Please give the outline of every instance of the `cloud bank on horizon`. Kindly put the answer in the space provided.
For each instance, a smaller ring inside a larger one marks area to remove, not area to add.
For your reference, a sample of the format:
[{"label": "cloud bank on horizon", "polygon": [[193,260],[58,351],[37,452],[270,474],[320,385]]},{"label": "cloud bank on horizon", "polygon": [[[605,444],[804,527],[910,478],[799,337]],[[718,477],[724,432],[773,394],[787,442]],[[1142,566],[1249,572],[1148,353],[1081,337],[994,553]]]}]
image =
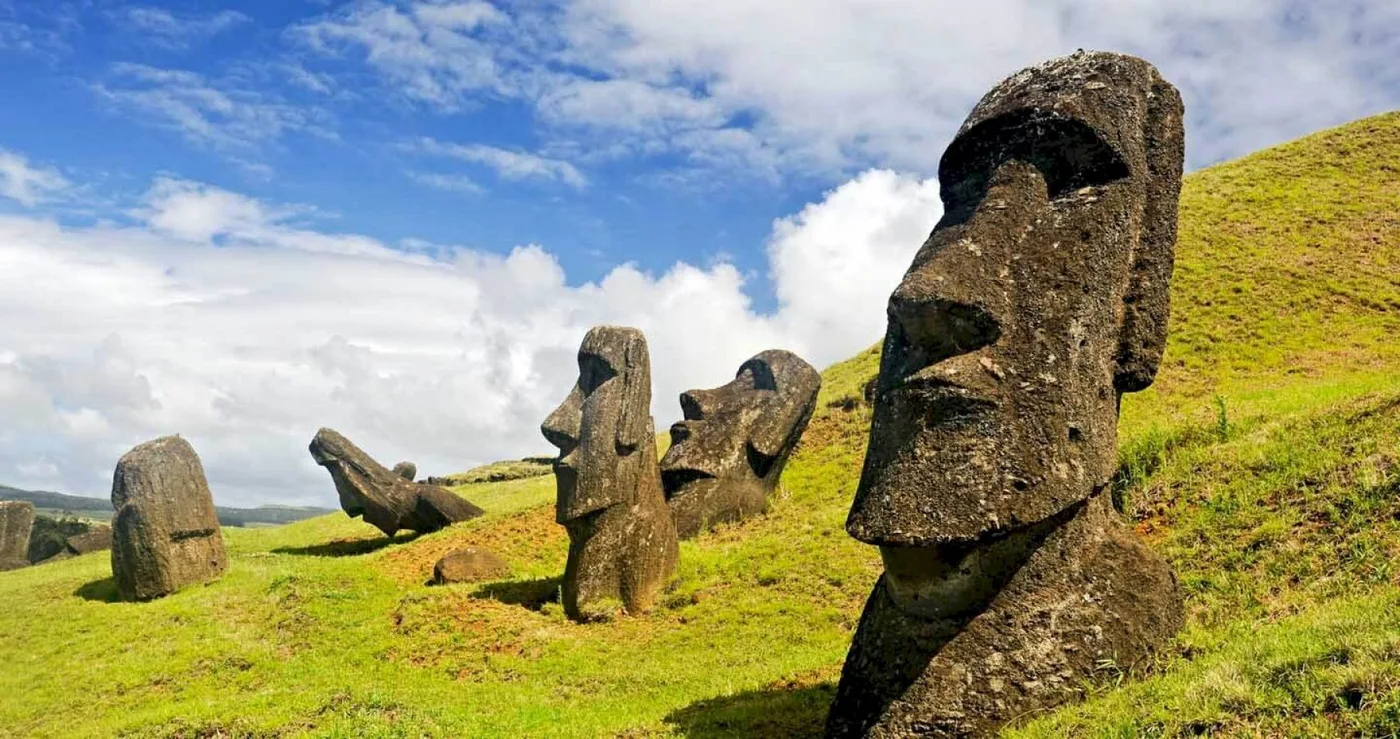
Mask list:
[{"label": "cloud bank on horizon", "polygon": [[[0,484],[102,495],[117,456],[142,440],[178,431],[197,447],[220,504],[329,503],[334,491],[305,449],[318,426],[335,426],[385,464],[409,458],[427,475],[547,450],[537,425],[574,382],[576,345],[598,323],[633,325],[646,332],[653,357],[654,418],[661,429],[679,416],[678,392],[723,383],[745,357],[782,346],[823,367],[873,343],[884,330],[884,301],[939,215],[936,160],[972,104],[996,81],[1020,67],[1085,46],[1144,55],[1181,88],[1188,107],[1189,160],[1197,167],[1395,106],[1400,99],[1400,4],[1379,0],[1300,4],[1286,0],[989,0],[975,4],[849,0],[590,0],[512,4],[467,0],[367,0],[307,7],[287,20],[281,4],[252,2],[221,10],[106,3],[96,19],[85,4],[42,13],[0,0],[0,53],[58,64],[78,54],[75,27],[105,23],[151,48],[108,47],[82,86],[98,111],[139,121],[180,147],[212,153],[230,173],[196,178],[167,163],[117,177],[56,155],[38,157],[0,136],[0,442]],[[406,187],[489,200],[507,187],[547,204],[603,195],[634,199],[621,180],[702,200],[715,189],[770,188],[808,203],[767,214],[768,227],[730,256],[680,249],[658,270],[632,263],[653,245],[618,239],[619,258],[586,282],[565,269],[585,248],[568,240],[464,246],[345,227],[334,206],[257,194],[309,171],[269,161],[299,135],[400,163]],[[256,35],[259,54],[222,65],[198,58],[201,48]],[[526,134],[489,137],[442,124],[494,117]]]},{"label": "cloud bank on horizon", "polygon": [[873,169],[832,191],[824,200],[776,222],[767,249],[779,305],[769,313],[753,310],[743,274],[724,261],[705,268],[679,263],[662,275],[648,275],[625,263],[594,284],[569,285],[554,255],[537,244],[517,247],[504,256],[465,248],[382,243],[364,236],[317,231],[297,222],[313,216],[306,208],[274,206],[197,182],[157,180],[133,211],[134,224],[73,227],[35,216],[0,216],[0,313],[22,319],[0,324],[0,471],[10,485],[96,493],[108,481],[116,457],[144,439],[178,431],[197,448],[220,503],[327,503],[334,493],[305,450],[318,426],[336,427],[388,465],[407,458],[426,474],[452,473],[482,462],[547,451],[537,425],[575,382],[577,345],[588,328],[601,322],[635,326],[646,332],[653,357],[654,414],[661,429],[679,417],[678,395],[685,388],[723,384],[743,359],[766,348],[783,346],[825,365],[867,345],[883,330],[882,300],[940,213],[936,183]]}]

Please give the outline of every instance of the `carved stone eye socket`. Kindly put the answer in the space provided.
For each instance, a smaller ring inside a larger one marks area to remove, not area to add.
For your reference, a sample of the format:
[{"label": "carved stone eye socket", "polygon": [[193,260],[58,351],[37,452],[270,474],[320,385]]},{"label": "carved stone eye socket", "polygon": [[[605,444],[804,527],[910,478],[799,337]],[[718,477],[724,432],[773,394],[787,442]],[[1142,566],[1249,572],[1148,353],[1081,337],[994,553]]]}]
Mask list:
[{"label": "carved stone eye socket", "polygon": [[603,358],[595,354],[580,354],[579,359],[580,373],[578,383],[581,391],[586,395],[590,394],[603,384],[617,375],[616,370]]},{"label": "carved stone eye socket", "polygon": [[1089,125],[1079,120],[1051,116],[1039,111],[1027,110],[998,117],[979,124],[957,138],[945,153],[940,165],[939,179],[944,185],[944,202],[949,224],[965,221],[982,201],[995,173],[1008,161],[1021,161],[1038,169],[1045,180],[1049,198],[1055,200],[1087,186],[1103,185],[1128,177],[1130,172],[1122,156]]},{"label": "carved stone eye socket", "polygon": [[772,369],[765,361],[751,360],[741,366],[736,379],[750,385],[754,390],[777,391],[777,381]]}]

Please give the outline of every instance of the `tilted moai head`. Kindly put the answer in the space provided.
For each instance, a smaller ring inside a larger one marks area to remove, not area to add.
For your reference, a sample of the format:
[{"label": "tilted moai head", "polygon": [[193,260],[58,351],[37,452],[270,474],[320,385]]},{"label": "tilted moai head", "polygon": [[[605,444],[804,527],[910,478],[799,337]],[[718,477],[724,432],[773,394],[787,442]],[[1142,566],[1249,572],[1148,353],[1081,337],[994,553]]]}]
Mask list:
[{"label": "tilted moai head", "polygon": [[601,325],[588,331],[578,352],[579,379],[567,398],[542,424],[543,435],[560,450],[554,465],[557,488],[556,518],[570,533],[570,552],[563,583],[563,605],[569,617],[583,621],[609,613],[617,602],[631,612],[647,609],[676,566],[678,551],[675,529],[661,487],[650,405],[650,365],[645,339],[637,329]]},{"label": "tilted moai head", "polygon": [[1146,62],[1117,54],[1081,53],[1020,72],[997,86],[977,105],[942,158],[939,177],[945,212],[890,299],[871,435],[860,484],[847,526],[853,537],[877,545],[922,546],[970,540],[1039,522],[1086,498],[1106,483],[1114,469],[1118,396],[1150,385],[1164,348],[1183,149],[1182,108],[1178,93]]},{"label": "tilted moai head", "polygon": [[821,375],[799,356],[783,350],[767,350],[744,362],[730,383],[710,390],[692,389],[679,396],[684,419],[671,427],[671,445],[661,462],[662,481],[680,538],[692,537],[716,523],[739,520],[766,510],[769,496],[811,416],[821,384]]},{"label": "tilted moai head", "polygon": [[482,509],[449,491],[436,486],[416,483],[402,473],[385,468],[338,432],[328,428],[321,428],[308,446],[313,459],[330,473],[338,493],[341,508],[352,517],[362,517],[390,537],[402,528],[425,534],[482,515]]},{"label": "tilted moai head", "polygon": [[562,524],[617,505],[630,505],[636,500],[638,482],[657,461],[640,453],[645,445],[654,447],[654,430],[650,414],[651,388],[649,356],[644,336],[636,329],[601,325],[588,331],[578,352],[579,379],[567,398],[542,424],[543,435],[560,450],[554,468],[557,480],[557,521]]}]

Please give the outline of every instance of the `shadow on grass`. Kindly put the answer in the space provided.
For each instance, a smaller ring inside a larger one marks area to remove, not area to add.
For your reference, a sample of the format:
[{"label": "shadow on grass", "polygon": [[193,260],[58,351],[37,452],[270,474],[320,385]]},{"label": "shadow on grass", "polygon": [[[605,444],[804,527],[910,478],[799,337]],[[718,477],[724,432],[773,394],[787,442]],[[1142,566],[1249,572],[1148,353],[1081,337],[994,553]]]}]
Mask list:
[{"label": "shadow on grass", "polygon": [[114,603],[120,600],[115,580],[112,576],[81,585],[74,593],[75,596],[91,601]]},{"label": "shadow on grass", "polygon": [[341,539],[322,544],[299,547],[285,547],[273,549],[273,553],[303,556],[335,557],[354,556],[371,553],[392,545],[407,543],[417,538],[420,534],[413,532],[408,532],[402,535],[391,537],[367,539]]},{"label": "shadow on grass", "polygon": [[717,739],[731,737],[791,737],[797,739],[816,739],[822,736],[827,713],[836,691],[835,682],[796,688],[780,686],[700,701],[670,714],[664,720],[678,735],[695,739]]},{"label": "shadow on grass", "polygon": [[547,603],[558,602],[562,578],[557,576],[524,581],[509,581],[486,584],[472,592],[472,598],[496,600],[503,603],[519,605],[535,611],[541,610]]}]

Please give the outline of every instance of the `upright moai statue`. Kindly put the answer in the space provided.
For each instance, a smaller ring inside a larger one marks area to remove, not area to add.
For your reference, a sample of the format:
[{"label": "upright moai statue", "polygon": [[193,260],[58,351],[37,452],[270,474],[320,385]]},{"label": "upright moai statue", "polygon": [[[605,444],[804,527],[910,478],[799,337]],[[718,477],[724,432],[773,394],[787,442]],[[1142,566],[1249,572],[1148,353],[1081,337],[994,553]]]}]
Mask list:
[{"label": "upright moai statue", "polygon": [[28,550],[35,514],[33,503],[25,501],[0,501],[0,572],[22,568],[29,565]]},{"label": "upright moai statue", "polygon": [[211,493],[199,458],[189,443],[178,436],[167,436],[137,446],[120,458],[115,469],[111,496],[115,514],[112,527],[111,564],[119,595],[126,601],[144,601],[169,595],[188,585],[217,578],[227,568],[227,558]]},{"label": "upright moai statue", "polygon": [[767,511],[770,498],[785,465],[810,420],[821,384],[821,375],[799,356],[783,350],[768,350],[742,363],[733,381],[715,389],[686,391],[680,398],[684,420],[671,426],[672,443],[661,462],[662,481],[680,538],[689,539],[719,523],[738,521]]},{"label": "upright moai statue", "polygon": [[440,486],[415,483],[399,469],[404,463],[392,470],[384,467],[335,430],[322,427],[309,445],[309,450],[316,463],[324,467],[331,476],[338,493],[341,508],[351,517],[361,517],[391,538],[400,528],[426,534],[481,515],[484,510]]},{"label": "upright moai statue", "polygon": [[542,424],[543,435],[560,450],[554,465],[557,488],[556,520],[567,529],[571,542],[563,584],[563,607],[574,620],[586,620],[610,614],[619,604],[632,614],[650,607],[678,562],[677,534],[661,488],[653,422],[650,415],[651,383],[648,347],[640,330],[603,325],[588,331],[578,353],[579,379],[567,398]]},{"label": "upright moai statue", "polygon": [[1111,506],[1119,399],[1152,383],[1164,348],[1183,157],[1182,103],[1178,92],[1146,61],[1118,54],[1081,52],[1021,71],[997,86],[977,105],[942,158],[939,173],[945,212],[891,297],[866,462],[846,527],[854,538],[880,547],[884,567],[855,634],[827,725],[827,737],[989,737],[1008,722],[1070,699],[1103,659],[1130,668],[1176,632],[1183,623],[1183,596],[1168,563],[1138,540]]}]

